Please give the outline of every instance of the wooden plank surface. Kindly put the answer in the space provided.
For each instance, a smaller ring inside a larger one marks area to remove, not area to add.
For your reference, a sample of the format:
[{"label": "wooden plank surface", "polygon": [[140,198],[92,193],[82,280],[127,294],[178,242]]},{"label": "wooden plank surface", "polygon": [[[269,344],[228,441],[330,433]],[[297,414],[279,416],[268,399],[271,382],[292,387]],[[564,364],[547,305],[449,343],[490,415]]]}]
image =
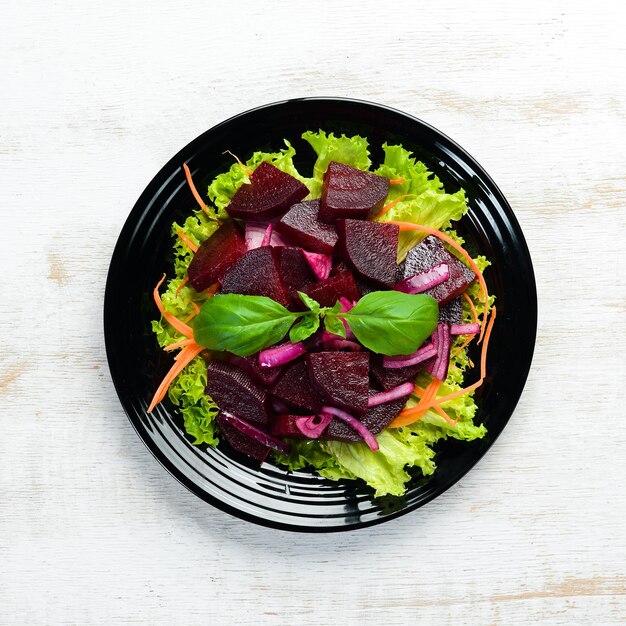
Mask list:
[{"label": "wooden plank surface", "polygon": [[[626,50],[624,10],[619,2],[347,2],[80,2],[5,2],[0,30],[0,202],[1,212],[0,389],[4,395],[0,444],[0,624],[494,624],[621,624],[626,620],[626,430],[624,422],[626,283],[623,243],[626,232]],[[118,402],[108,374],[102,336],[102,300],[108,263],[118,234],[131,206],[152,176],[172,154],[205,129],[235,113],[266,102],[306,95],[348,96],[382,102],[423,118],[458,141],[491,173],[511,203],[527,237],[536,268],[540,306],[536,355],[526,390],[509,426],[480,464],[454,488],[418,512],[370,530],[327,536],[289,534],[245,524],[209,507],[178,485],[151,457],[132,430]]]}]

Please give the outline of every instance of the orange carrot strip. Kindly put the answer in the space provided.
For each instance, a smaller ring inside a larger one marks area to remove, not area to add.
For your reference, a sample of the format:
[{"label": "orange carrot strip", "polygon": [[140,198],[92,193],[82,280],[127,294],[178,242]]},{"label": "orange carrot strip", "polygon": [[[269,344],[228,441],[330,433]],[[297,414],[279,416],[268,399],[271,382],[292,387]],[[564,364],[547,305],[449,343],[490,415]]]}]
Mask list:
[{"label": "orange carrot strip", "polygon": [[162,316],[179,332],[189,339],[193,338],[193,332],[192,328],[165,310],[159,292],[159,288],[164,281],[166,276],[164,274],[161,280],[157,284],[153,292],[154,301]]},{"label": "orange carrot strip", "polygon": [[374,219],[378,219],[385,215],[390,209],[403,199],[415,194],[404,194],[399,196],[385,205],[383,207],[381,211],[376,215]]},{"label": "orange carrot strip", "polygon": [[246,175],[250,176],[252,174],[252,170],[251,170],[246,166],[243,163],[239,158],[239,157],[229,150],[225,150],[222,154],[228,154],[232,156],[236,161],[239,165],[245,171]]},{"label": "orange carrot strip", "polygon": [[196,302],[192,301],[191,300],[191,304],[194,309],[195,314],[198,314],[200,311],[200,307]]},{"label": "orange carrot strip", "polygon": [[195,186],[192,179],[190,170],[185,162],[182,166],[188,183],[192,193],[197,202],[201,208],[209,217],[213,217],[209,211],[207,206],[200,195]]},{"label": "orange carrot strip", "polygon": [[428,411],[430,403],[433,397],[437,392],[442,382],[434,378],[427,387],[419,402],[415,407],[402,411],[387,428],[396,428],[410,424],[416,421],[424,415]]},{"label": "orange carrot strip", "polygon": [[389,184],[393,185],[402,184],[407,181],[403,178],[398,178],[394,179],[391,179],[389,180]]},{"label": "orange carrot strip", "polygon": [[463,349],[469,345],[474,338],[474,335],[469,335],[465,340],[455,351],[452,355],[452,357],[456,357]]},{"label": "orange carrot strip", "polygon": [[215,283],[209,287],[203,292],[206,293],[208,297],[212,297],[215,294],[219,287],[219,283]]},{"label": "orange carrot strip", "polygon": [[185,245],[194,253],[196,253],[198,249],[198,246],[191,241],[181,230],[178,230],[177,233],[178,236]]},{"label": "orange carrot strip", "polygon": [[454,426],[457,424],[458,420],[455,420],[451,419],[449,415],[438,405],[434,405],[432,408],[438,413],[440,414],[449,425]]},{"label": "orange carrot strip", "polygon": [[176,349],[184,347],[192,344],[195,343],[192,339],[186,339],[168,345],[163,348],[166,351],[172,351]]},{"label": "orange carrot strip", "polygon": [[474,323],[479,323],[478,316],[475,306],[473,302],[466,292],[465,291],[462,295],[468,303],[471,311],[472,313]]},{"label": "orange carrot strip", "polygon": [[151,402],[146,413],[151,413],[155,406],[161,402],[165,396],[171,384],[178,375],[204,348],[194,342],[194,343],[187,346],[180,352],[173,366],[168,372],[157,389]]},{"label": "orange carrot strip", "polygon": [[175,297],[177,297],[178,296],[181,289],[186,285],[188,281],[188,277],[185,277],[181,282],[177,288],[175,292]]}]

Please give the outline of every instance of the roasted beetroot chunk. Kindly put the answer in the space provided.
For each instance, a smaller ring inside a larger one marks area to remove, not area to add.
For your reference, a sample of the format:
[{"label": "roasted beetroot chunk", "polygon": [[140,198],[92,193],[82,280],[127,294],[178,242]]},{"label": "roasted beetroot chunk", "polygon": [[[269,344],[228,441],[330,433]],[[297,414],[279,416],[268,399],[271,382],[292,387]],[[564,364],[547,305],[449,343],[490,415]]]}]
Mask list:
[{"label": "roasted beetroot chunk", "polygon": [[416,274],[424,272],[441,263],[445,263],[449,266],[450,277],[444,282],[431,289],[424,292],[425,294],[435,298],[441,307],[463,293],[476,278],[474,272],[446,250],[440,240],[436,237],[431,235],[409,251],[404,264],[403,278],[408,278]]},{"label": "roasted beetroot chunk", "polygon": [[312,413],[316,413],[320,410],[324,403],[323,399],[313,386],[310,381],[308,368],[304,360],[299,360],[292,364],[285,366],[284,373],[274,385],[270,391],[273,395],[294,406]]},{"label": "roasted beetroot chunk", "polygon": [[374,382],[384,390],[382,391],[387,391],[407,382],[414,382],[418,374],[427,365],[426,361],[418,364],[401,368],[386,368],[382,366],[383,358],[379,355],[372,355],[370,361],[370,374]]},{"label": "roasted beetroot chunk", "polygon": [[351,219],[338,220],[337,227],[340,250],[343,257],[354,269],[361,278],[381,284],[389,288],[393,287],[396,281],[399,227],[394,224],[380,223]]},{"label": "roasted beetroot chunk", "polygon": [[332,223],[339,218],[351,218],[364,220],[373,216],[381,210],[388,193],[389,187],[388,179],[342,164],[334,162],[330,162],[324,177],[323,189],[320,204],[319,218],[325,222]]},{"label": "roasted beetroot chunk", "polygon": [[295,421],[303,416],[297,415],[284,414],[284,415],[271,416],[268,428],[270,434],[274,436],[280,437],[303,438],[303,434],[297,426]]},{"label": "roasted beetroot chunk", "polygon": [[282,274],[279,264],[278,253],[279,249],[267,246],[248,251],[228,270],[224,276],[220,293],[265,296],[273,299],[283,305],[288,306],[291,300],[287,289],[282,279]]},{"label": "roasted beetroot chunk", "polygon": [[209,361],[207,368],[207,383],[206,392],[222,410],[231,413],[251,422],[264,424],[268,421],[269,412],[267,406],[268,391],[265,387],[254,382],[250,376],[238,368],[228,363],[217,361]]},{"label": "roasted beetroot chunk", "polygon": [[249,184],[243,184],[233,196],[226,210],[231,217],[261,221],[279,215],[292,205],[300,201],[309,193],[307,187],[295,178],[263,160],[251,175]]},{"label": "roasted beetroot chunk", "polygon": [[222,279],[227,270],[237,261],[246,250],[245,238],[232,220],[227,220],[198,248],[188,268],[189,282],[196,291],[201,291]]},{"label": "roasted beetroot chunk", "polygon": [[309,263],[300,248],[294,247],[278,247],[275,252],[278,258],[279,270],[280,275],[294,306],[301,309],[302,305],[301,301],[297,294],[298,290],[302,290],[305,286],[315,281],[316,277]]},{"label": "roasted beetroot chunk", "polygon": [[334,306],[338,299],[343,296],[351,301],[355,301],[359,299],[360,295],[352,273],[348,270],[344,270],[326,279],[312,283],[300,289],[323,306]]},{"label": "roasted beetroot chunk", "polygon": [[[368,408],[367,412],[359,419],[372,434],[376,435],[383,431],[397,416],[403,408],[409,398],[408,394],[406,397],[383,404]],[[331,422],[322,436],[323,439],[344,441],[345,442],[356,442],[363,441],[360,435],[348,425],[340,420],[335,418]],[[370,388],[369,395],[373,395],[379,391]]]},{"label": "roasted beetroot chunk", "polygon": [[337,235],[333,227],[319,220],[318,216],[319,208],[319,200],[313,200],[294,204],[275,226],[276,230],[290,239],[293,243],[313,252],[324,254],[332,254],[334,248],[337,241]]},{"label": "roasted beetroot chunk", "polygon": [[369,381],[369,352],[319,352],[306,354],[306,360],[311,381],[316,389],[324,398],[327,404],[341,408],[355,415],[363,414],[367,409]]},{"label": "roasted beetroot chunk", "polygon": [[457,297],[446,304],[439,309],[439,315],[438,322],[446,322],[450,324],[461,324],[463,315],[463,301],[461,297]]},{"label": "roasted beetroot chunk", "polygon": [[247,456],[255,459],[261,462],[265,460],[269,451],[268,447],[246,434],[231,424],[223,417],[222,413],[219,413],[216,418],[217,425],[218,425],[222,434],[231,447],[237,451]]}]

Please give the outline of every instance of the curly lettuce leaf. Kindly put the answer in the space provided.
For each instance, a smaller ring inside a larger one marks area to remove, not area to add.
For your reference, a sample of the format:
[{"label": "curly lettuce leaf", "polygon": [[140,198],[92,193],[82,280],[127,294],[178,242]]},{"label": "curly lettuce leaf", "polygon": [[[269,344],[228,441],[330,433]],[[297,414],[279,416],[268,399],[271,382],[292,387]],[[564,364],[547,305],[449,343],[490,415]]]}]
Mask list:
[{"label": "curly lettuce leaf", "polygon": [[218,216],[222,218],[228,217],[225,208],[241,185],[250,182],[248,172],[254,170],[261,162],[266,161],[299,180],[311,190],[311,181],[300,174],[293,163],[293,158],[295,154],[295,150],[288,140],[284,140],[286,147],[276,152],[267,152],[257,151],[246,161],[244,166],[239,163],[233,163],[228,171],[218,175],[208,187],[208,197],[217,209]]},{"label": "curly lettuce leaf", "polygon": [[368,140],[359,136],[348,137],[344,135],[339,136],[319,130],[318,132],[308,131],[302,134],[302,138],[309,143],[318,156],[314,165],[313,174],[309,187],[312,197],[316,198],[321,195],[323,178],[329,163],[333,161],[345,164],[363,170],[370,170],[371,162],[369,157]]}]

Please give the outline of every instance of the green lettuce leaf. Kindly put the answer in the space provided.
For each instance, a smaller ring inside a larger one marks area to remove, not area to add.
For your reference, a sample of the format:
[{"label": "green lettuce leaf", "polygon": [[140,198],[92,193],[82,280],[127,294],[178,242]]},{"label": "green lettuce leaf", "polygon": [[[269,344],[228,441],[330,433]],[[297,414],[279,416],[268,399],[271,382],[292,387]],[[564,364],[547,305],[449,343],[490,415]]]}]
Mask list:
[{"label": "green lettuce leaf", "polygon": [[371,163],[369,156],[368,143],[367,139],[359,136],[348,137],[344,134],[337,138],[332,132],[327,134],[320,129],[317,133],[310,131],[303,133],[302,138],[309,143],[318,156],[313,169],[313,177],[310,181],[309,189],[313,198],[321,196],[323,177],[329,163],[333,161],[345,164],[363,170],[369,170]]}]

